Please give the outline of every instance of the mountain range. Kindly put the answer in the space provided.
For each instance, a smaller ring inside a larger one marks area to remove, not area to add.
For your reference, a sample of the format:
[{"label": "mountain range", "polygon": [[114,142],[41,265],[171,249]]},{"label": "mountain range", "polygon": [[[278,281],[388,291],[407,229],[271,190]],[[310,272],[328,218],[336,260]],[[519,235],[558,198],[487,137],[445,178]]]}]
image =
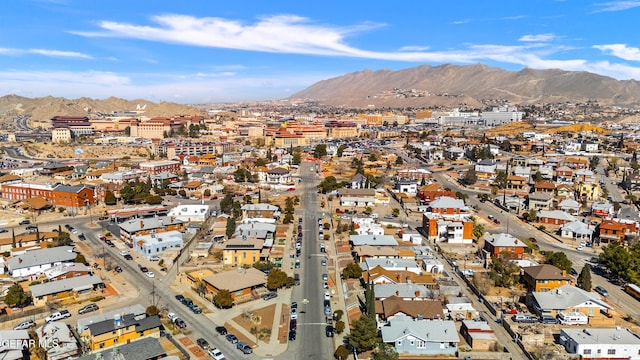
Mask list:
[{"label": "mountain range", "polygon": [[446,64],[438,66],[425,65],[395,71],[389,70],[364,70],[317,82],[305,89],[292,95],[288,99],[302,99],[315,100],[322,104],[343,107],[426,107],[435,106],[481,108],[496,101],[502,102],[506,100],[513,104],[530,104],[597,101],[600,105],[614,105],[631,106],[640,104],[640,82],[635,80],[618,80],[597,74],[553,69],[545,70],[536,70],[528,68],[518,71],[510,71],[481,64],[462,66]]}]

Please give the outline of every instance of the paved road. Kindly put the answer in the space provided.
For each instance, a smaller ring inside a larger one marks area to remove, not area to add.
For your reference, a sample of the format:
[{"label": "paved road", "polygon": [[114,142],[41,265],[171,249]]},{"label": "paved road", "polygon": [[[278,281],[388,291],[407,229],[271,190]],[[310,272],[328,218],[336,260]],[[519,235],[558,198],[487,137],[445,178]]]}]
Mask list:
[{"label": "paved road", "polygon": [[[325,320],[323,308],[323,290],[321,275],[326,272],[326,267],[321,266],[321,259],[325,259],[324,253],[320,253],[319,249],[318,230],[319,206],[317,198],[317,189],[318,179],[310,169],[316,164],[305,160],[300,166],[300,186],[303,191],[301,199],[301,214],[303,218],[303,238],[301,256],[301,269],[296,270],[301,274],[301,285],[294,289],[292,295],[292,301],[297,301],[299,307],[297,340],[289,345],[288,351],[277,358],[286,359],[331,359],[334,350],[332,340],[325,336]],[[309,304],[303,304],[303,299],[307,299]]]}]

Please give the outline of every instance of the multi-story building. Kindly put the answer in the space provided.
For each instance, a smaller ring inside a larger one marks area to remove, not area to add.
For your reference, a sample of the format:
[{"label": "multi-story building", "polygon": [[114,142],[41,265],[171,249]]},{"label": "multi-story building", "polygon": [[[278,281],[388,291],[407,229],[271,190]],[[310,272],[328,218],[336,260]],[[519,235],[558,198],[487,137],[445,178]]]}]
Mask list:
[{"label": "multi-story building", "polygon": [[238,267],[250,267],[261,259],[261,253],[264,242],[262,239],[254,238],[232,238],[227,241],[223,250],[223,264],[227,266]]},{"label": "multi-story building", "polygon": [[80,337],[90,351],[98,351],[102,349],[129,343],[147,337],[152,337],[159,338],[162,325],[161,321],[157,315],[143,318],[138,320],[133,314],[123,314],[125,315],[116,314],[115,318],[94,323],[88,325],[86,330],[80,333]]},{"label": "multi-story building", "polygon": [[520,260],[523,259],[524,251],[527,245],[523,242],[509,234],[505,233],[501,233],[499,234],[493,234],[485,237],[484,242],[484,251],[492,257],[498,257],[502,253],[511,253],[515,258]]},{"label": "multi-story building", "polygon": [[55,188],[50,185],[45,185],[26,183],[15,183],[13,184],[5,184],[2,189],[2,198],[13,201],[30,199],[36,197],[42,197],[48,203],[52,205],[70,208],[78,208],[89,205],[94,205],[96,201],[94,197],[94,188],[82,184],[73,186],[65,185],[57,185]]},{"label": "multi-story building", "polygon": [[181,165],[180,161],[164,160],[160,160],[158,161],[153,161],[141,163],[139,164],[139,168],[144,171],[151,175],[156,175],[160,173],[165,172],[176,173],[180,171]]},{"label": "multi-story building", "polygon": [[179,231],[174,230],[149,234],[143,235],[137,235],[133,237],[134,249],[139,252],[143,256],[149,258],[153,256],[158,256],[163,254],[167,249],[181,249],[183,245],[182,233]]},{"label": "multi-story building", "polygon": [[533,292],[539,292],[550,291],[559,287],[572,283],[571,277],[567,275],[565,270],[561,270],[553,265],[543,264],[543,265],[527,267],[523,268],[524,274],[524,282],[528,291]]},{"label": "multi-story building", "polygon": [[170,133],[171,129],[171,120],[167,118],[153,118],[143,122],[137,121],[131,122],[130,127],[130,136],[139,137],[148,139],[157,138],[161,139]]},{"label": "multi-story building", "polygon": [[328,138],[354,138],[358,136],[359,132],[356,122],[346,121],[339,121],[333,120],[325,123],[325,127],[328,129]]},{"label": "multi-story building", "polygon": [[168,159],[172,159],[180,155],[194,155],[199,156],[207,154],[216,155],[221,155],[233,152],[234,150],[234,145],[228,142],[210,142],[206,141],[198,142],[184,142],[162,141],[159,139],[154,139],[152,142],[152,152],[157,155],[164,154]]},{"label": "multi-story building", "polygon": [[66,143],[71,141],[72,137],[72,135],[70,129],[66,127],[60,127],[58,128],[53,128],[51,132],[52,132],[52,143]]}]

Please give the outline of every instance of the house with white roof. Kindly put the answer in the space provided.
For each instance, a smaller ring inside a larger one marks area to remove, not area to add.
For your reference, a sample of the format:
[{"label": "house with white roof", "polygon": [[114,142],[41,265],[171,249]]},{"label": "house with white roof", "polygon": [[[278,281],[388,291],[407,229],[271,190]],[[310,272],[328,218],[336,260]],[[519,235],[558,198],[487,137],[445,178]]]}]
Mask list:
[{"label": "house with white roof", "polygon": [[62,321],[51,321],[53,322],[46,323],[42,326],[37,328],[35,331],[40,342],[40,346],[42,346],[46,353],[46,358],[51,360],[58,359],[76,358],[81,352],[77,341],[74,337],[70,327]]},{"label": "house with white roof", "polygon": [[380,236],[384,235],[384,229],[381,224],[375,222],[375,219],[369,218],[363,218],[353,217],[352,221],[354,225],[354,231],[359,235],[375,235]]},{"label": "house with white roof", "polygon": [[181,249],[184,243],[182,233],[178,231],[174,230],[160,233],[150,233],[152,234],[134,236],[133,241],[134,249],[141,255],[147,258],[154,256],[160,256],[168,249]]},{"label": "house with white roof", "polygon": [[393,259],[381,258],[367,258],[361,265],[364,271],[367,271],[376,267],[379,266],[387,271],[402,271],[411,272],[417,274],[421,274],[423,271],[419,264],[417,263],[415,259],[405,259],[397,258]]},{"label": "house with white roof", "polygon": [[439,320],[419,320],[406,316],[398,316],[392,318],[386,326],[381,327],[382,342],[393,346],[398,353],[404,353],[414,355],[443,356],[456,356],[458,349],[458,344],[460,341],[455,325],[453,321]]},{"label": "house with white roof", "polygon": [[188,204],[183,205],[179,205],[169,210],[168,216],[173,217],[184,222],[191,222],[202,223],[208,219],[211,214],[210,205]]},{"label": "house with white roof", "polygon": [[448,215],[459,214],[468,212],[468,208],[464,205],[464,200],[460,199],[453,198],[448,196],[441,196],[430,202],[431,213],[436,213],[444,215]]},{"label": "house with white roof", "polygon": [[387,235],[350,235],[349,242],[354,246],[368,245],[377,246],[397,246],[398,244],[397,240],[393,236]]},{"label": "house with white roof", "polygon": [[63,246],[59,247],[49,248],[29,251],[22,254],[14,256],[8,260],[7,265],[8,272],[14,277],[23,277],[27,276],[38,275],[42,273],[46,270],[64,263],[69,263],[74,261],[77,255],[70,246]]},{"label": "house with white roof", "polygon": [[413,301],[432,300],[434,293],[425,285],[409,283],[384,283],[382,284],[374,284],[374,292],[376,300],[383,300],[389,297],[394,296],[409,301]]},{"label": "house with white roof", "polygon": [[579,241],[584,241],[588,242],[592,241],[594,230],[595,232],[595,226],[576,220],[577,221],[568,222],[562,225],[560,229],[560,237],[567,238]]},{"label": "house with white roof", "polygon": [[624,329],[620,327],[612,328],[561,328],[559,339],[560,345],[564,346],[568,353],[578,355],[584,359],[596,359],[600,358],[607,359],[625,359],[636,360],[640,359],[640,337],[628,329]]},{"label": "house with white roof", "polygon": [[570,198],[569,198],[562,200],[558,205],[558,209],[570,214],[575,214],[579,213],[581,205],[578,201],[575,200]]}]

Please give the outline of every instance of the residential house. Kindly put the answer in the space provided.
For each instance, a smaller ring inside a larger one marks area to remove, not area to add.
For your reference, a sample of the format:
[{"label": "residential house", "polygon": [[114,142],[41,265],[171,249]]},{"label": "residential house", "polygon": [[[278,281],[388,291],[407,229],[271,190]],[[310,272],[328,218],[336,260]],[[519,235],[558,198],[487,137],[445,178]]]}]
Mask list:
[{"label": "residential house", "polygon": [[282,185],[291,184],[292,182],[291,174],[289,170],[281,167],[277,167],[268,170],[266,176],[266,182],[269,184]]},{"label": "residential house", "polygon": [[548,210],[552,209],[552,207],[554,196],[553,192],[534,192],[529,195],[529,210],[533,209],[537,211]]},{"label": "residential house", "polygon": [[450,215],[466,213],[468,212],[468,208],[464,205],[464,200],[451,197],[443,196],[431,201],[430,206],[430,212],[433,213],[445,215]]},{"label": "residential house", "polygon": [[455,192],[451,191],[446,191],[442,189],[428,190],[431,185],[427,185],[420,188],[418,192],[418,197],[422,203],[420,204],[428,205],[434,200],[440,197],[445,197],[456,198]]},{"label": "residential house", "polygon": [[498,343],[498,339],[495,335],[493,330],[486,321],[472,320],[462,320],[462,324],[460,328],[460,333],[470,347],[474,351],[490,351],[495,348]]},{"label": "residential house", "polygon": [[596,200],[601,197],[601,188],[597,182],[588,183],[584,183],[576,183],[575,187],[579,198],[584,199],[591,201]]},{"label": "residential house", "polygon": [[560,184],[556,186],[556,190],[557,198],[564,199],[575,199],[575,191],[573,183],[569,184],[565,183],[564,184]]},{"label": "residential house", "polygon": [[77,318],[75,330],[79,333],[81,333],[87,330],[90,324],[97,323],[107,320],[113,321],[116,315],[131,314],[138,320],[147,317],[146,311],[146,307],[139,303],[128,306],[121,307],[108,311],[103,309],[99,312],[94,313]]},{"label": "residential house", "polygon": [[136,342],[121,345],[114,349],[99,351],[81,356],[76,360],[120,360],[124,359],[129,360],[155,360],[164,358],[169,359],[173,358],[167,356],[166,352],[160,343],[159,339],[152,337],[146,337],[135,341]]},{"label": "residential house", "polygon": [[640,337],[628,329],[624,329],[620,327],[610,328],[571,328],[565,327],[560,329],[560,345],[564,346],[566,351],[571,354],[575,354],[581,358],[586,360],[605,359],[623,359],[636,360],[640,359]]},{"label": "residential house", "polygon": [[497,234],[492,234],[484,237],[484,246],[483,251],[492,257],[498,257],[502,253],[508,253],[513,254],[513,257],[520,260],[523,258],[524,250],[527,246],[525,243],[507,233],[501,233]]},{"label": "residential house", "polygon": [[611,308],[601,297],[598,293],[585,291],[572,285],[564,285],[550,291],[538,292],[532,292],[527,297],[527,305],[530,311],[542,315],[556,316],[559,312],[579,312],[591,317],[600,316],[600,310],[607,311]]},{"label": "residential house", "polygon": [[184,222],[191,223],[203,223],[211,216],[211,212],[210,205],[185,204],[176,206],[169,210],[168,216]]},{"label": "residential house", "polygon": [[[50,243],[59,236],[58,232],[53,231],[51,232],[28,233],[22,234],[16,234],[14,239],[13,235],[8,235],[8,237],[0,238],[0,253],[17,251],[16,249],[24,250],[26,248],[38,248],[45,244],[40,243]],[[6,236],[9,233],[5,233]]]},{"label": "residential house", "polygon": [[156,315],[139,319],[133,314],[124,314],[122,317],[119,313],[114,318],[94,323],[88,325],[86,330],[79,334],[88,350],[93,352],[136,341],[146,337],[152,337],[159,338],[162,325],[160,318]]},{"label": "residential house", "polygon": [[426,286],[424,285],[408,283],[384,283],[382,284],[374,284],[374,292],[376,300],[383,300],[391,296],[395,296],[406,301],[417,301],[430,300],[434,298],[434,292]]},{"label": "residential house", "polygon": [[[23,353],[23,345],[28,344],[31,339],[28,330],[0,330],[0,338],[2,341],[2,346],[0,346],[0,359],[7,360],[24,360],[25,356]],[[29,359],[28,355],[25,359]]]},{"label": "residential house", "polygon": [[343,188],[338,190],[338,195],[340,202],[340,206],[353,207],[366,207],[375,204],[375,189],[347,189]]},{"label": "residential house", "polygon": [[576,221],[575,217],[568,213],[560,210],[552,210],[550,211],[544,210],[537,212],[537,221],[543,224],[556,225],[561,225],[570,222]]},{"label": "residential house", "polygon": [[560,229],[560,236],[564,238],[569,238],[579,242],[592,242],[594,232],[596,227],[581,221],[575,221],[569,222],[562,225]]},{"label": "residential house", "polygon": [[560,202],[557,207],[558,209],[570,214],[578,214],[580,211],[581,204],[575,200],[571,198],[566,198]]},{"label": "residential house", "polygon": [[410,179],[406,179],[404,180],[399,180],[395,182],[395,186],[394,189],[396,192],[403,193],[410,195],[413,197],[414,196],[418,193],[418,188],[419,184],[414,180]]},{"label": "residential house", "polygon": [[407,316],[396,316],[385,326],[381,327],[382,342],[393,346],[398,354],[440,356],[456,356],[458,349],[459,337],[454,322],[445,320],[415,320]]},{"label": "residential house", "polygon": [[564,162],[564,164],[570,168],[575,170],[588,168],[589,164],[589,160],[587,158],[579,157],[567,157]]},{"label": "residential house", "polygon": [[444,319],[442,303],[438,300],[412,301],[406,301],[395,296],[392,296],[383,300],[376,301],[376,317],[379,328],[397,316],[405,316],[417,320],[429,319],[433,320]]},{"label": "residential house", "polygon": [[575,171],[574,176],[574,182],[581,183],[586,183],[590,184],[595,182],[596,181],[595,174],[589,169],[580,169]]},{"label": "residential house", "polygon": [[398,244],[397,240],[393,236],[389,235],[349,235],[349,242],[354,246],[368,245],[375,246],[397,246]]},{"label": "residential house", "polygon": [[46,270],[64,263],[70,263],[74,261],[77,255],[70,246],[63,246],[59,247],[49,248],[29,251],[19,255],[14,256],[7,261],[7,268],[9,273],[14,277],[23,277],[37,275],[41,274]]},{"label": "residential house", "polygon": [[507,189],[509,190],[522,191],[526,191],[527,189],[527,180],[524,176],[509,175],[507,178]]},{"label": "residential house", "polygon": [[79,295],[80,294],[88,294],[95,290],[104,288],[104,284],[102,278],[99,276],[90,274],[71,278],[64,278],[60,280],[46,282],[41,284],[31,285],[30,289],[34,304],[38,306],[44,305],[49,301],[54,299],[58,300]]},{"label": "residential house", "polygon": [[351,185],[351,189],[364,189],[369,187],[367,178],[363,175],[359,173],[356,173],[351,179],[350,181]]},{"label": "residential house", "polygon": [[607,218],[613,216],[614,212],[614,208],[613,204],[607,201],[602,201],[604,202],[594,202],[592,205],[591,210],[594,216],[595,215],[603,218]]},{"label": "residential house", "polygon": [[277,219],[281,214],[277,206],[269,204],[261,203],[256,204],[246,204],[241,206],[242,216],[244,218],[272,218]]},{"label": "residential house", "polygon": [[484,159],[477,162],[475,166],[475,170],[479,181],[490,181],[495,177],[497,164],[495,160],[489,159]]},{"label": "residential house", "polygon": [[134,246],[133,241],[134,236],[142,236],[152,234],[156,234],[169,231],[185,231],[184,222],[174,217],[166,216],[159,216],[159,217],[135,219],[130,220],[119,224],[120,230],[120,240],[131,248]]},{"label": "residential house", "polygon": [[574,174],[574,170],[565,165],[564,165],[555,169],[556,181],[557,184],[568,184],[573,185],[574,183],[573,178]]},{"label": "residential house", "polygon": [[562,286],[572,283],[572,278],[565,273],[567,272],[552,265],[544,264],[543,265],[533,266],[523,268],[524,277],[523,278],[526,289],[530,292],[541,292],[550,291]]},{"label": "residential house", "polygon": [[529,183],[531,178],[531,170],[532,169],[527,166],[514,166],[513,169],[513,176],[524,178],[526,183]]},{"label": "residential house", "polygon": [[556,187],[554,183],[550,181],[544,180],[543,181],[539,181],[535,182],[533,186],[534,192],[549,193],[554,193]]},{"label": "residential house", "polygon": [[429,240],[436,241],[436,240],[445,241],[449,243],[466,244],[471,244],[473,241],[473,222],[466,215],[450,215],[444,216],[439,213],[423,213],[423,230]]},{"label": "residential house", "polygon": [[179,251],[182,247],[184,243],[183,240],[182,232],[174,230],[162,232],[146,234],[144,235],[134,235],[132,241],[134,245],[134,249],[141,255],[147,258],[150,258],[154,256],[162,256],[163,253],[169,249],[175,249]]},{"label": "residential house", "polygon": [[597,226],[599,240],[603,243],[608,243],[614,241],[625,241],[627,237],[633,235],[637,235],[637,228],[635,222],[625,222],[613,220],[604,220]]},{"label": "residential house", "polygon": [[231,238],[224,244],[223,253],[223,264],[227,266],[238,267],[249,267],[261,260],[261,253],[263,248],[264,240],[256,238]]},{"label": "residential house", "polygon": [[353,248],[353,252],[357,261],[363,262],[367,259],[375,258],[376,259],[391,259],[398,258],[398,250],[392,247],[386,246],[376,246],[364,245],[362,246],[356,246]]},{"label": "residential house", "polygon": [[[422,274],[422,270],[420,266],[415,259],[400,259],[368,258],[362,263],[360,265],[365,272],[370,272],[379,267],[383,269],[387,272],[403,271],[406,273],[413,273],[418,275]],[[403,276],[407,276],[406,274]]]},{"label": "residential house", "polygon": [[91,268],[82,263],[72,262],[74,263],[64,263],[46,270],[43,272],[49,281],[54,281],[81,276],[88,275],[92,274]]},{"label": "residential house", "polygon": [[81,354],[81,350],[69,326],[61,321],[52,321],[43,325],[35,330],[40,346],[45,352],[47,360],[55,360],[72,358],[74,359]]},{"label": "residential house", "polygon": [[267,276],[261,271],[252,267],[244,269],[240,268],[233,270],[225,271],[208,276],[202,277],[206,287],[205,293],[208,295],[215,295],[221,290],[228,290],[234,300],[239,300],[245,298],[251,298],[256,291],[265,287],[267,280]]}]

